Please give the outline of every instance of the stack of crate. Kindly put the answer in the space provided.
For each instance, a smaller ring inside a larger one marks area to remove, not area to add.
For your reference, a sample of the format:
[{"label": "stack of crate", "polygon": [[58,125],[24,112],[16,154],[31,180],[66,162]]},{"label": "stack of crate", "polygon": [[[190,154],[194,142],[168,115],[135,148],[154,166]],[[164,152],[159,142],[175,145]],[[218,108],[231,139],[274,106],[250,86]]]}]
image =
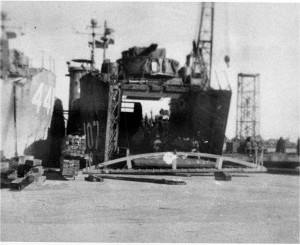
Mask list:
[{"label": "stack of crate", "polygon": [[67,176],[75,176],[78,174],[80,167],[80,160],[81,160],[85,157],[86,145],[86,137],[85,135],[81,136],[77,135],[67,135],[63,141],[62,146],[62,154],[60,168],[61,166],[61,171],[62,175]]},{"label": "stack of crate", "polygon": [[83,158],[85,153],[86,147],[86,139],[85,135],[81,136],[77,135],[68,135],[64,140],[62,146],[62,156],[79,157]]},{"label": "stack of crate", "polygon": [[61,164],[61,171],[62,175],[67,176],[76,176],[78,174],[80,166],[80,160],[68,159],[63,159],[62,157]]},{"label": "stack of crate", "polygon": [[16,170],[13,170],[7,177],[7,179],[11,181],[10,184],[10,189],[15,190],[21,190],[27,186],[34,182],[36,185],[40,185],[44,183],[46,179],[46,176],[44,176],[44,170],[42,164],[42,160],[38,159],[34,159],[34,157],[32,156],[20,156],[19,159],[19,163]]}]

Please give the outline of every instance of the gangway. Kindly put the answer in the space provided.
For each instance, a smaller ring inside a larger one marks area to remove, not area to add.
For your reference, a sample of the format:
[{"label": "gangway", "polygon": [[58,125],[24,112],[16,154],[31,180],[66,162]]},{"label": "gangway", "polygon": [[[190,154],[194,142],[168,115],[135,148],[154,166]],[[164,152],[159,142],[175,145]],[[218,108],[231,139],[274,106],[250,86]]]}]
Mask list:
[{"label": "gangway", "polygon": [[[265,172],[268,170],[266,168],[260,165],[234,158],[225,156],[204,153],[186,152],[178,152],[174,153],[168,152],[155,152],[157,153],[152,153],[133,155],[128,155],[124,157],[104,162],[97,165],[94,170],[90,170],[89,173],[95,173],[99,172],[99,169],[105,169],[119,163],[126,162],[126,166],[123,171],[128,173],[132,172],[147,171],[145,170],[133,169],[133,161],[141,158],[154,159],[162,159],[166,156],[172,154],[176,156],[172,162],[165,162],[165,166],[172,164],[172,169],[152,169],[152,173],[165,171],[166,172],[218,172],[222,171],[235,172]],[[199,168],[183,168],[179,169],[176,165],[176,159],[180,158],[187,159],[191,157],[199,159],[199,160],[203,159],[211,161],[215,163],[213,168],[208,169],[206,168],[201,168],[201,164],[199,164]],[[229,167],[224,165],[225,162],[231,163],[235,165],[234,167]],[[110,170],[108,171],[114,172],[114,170]]]}]

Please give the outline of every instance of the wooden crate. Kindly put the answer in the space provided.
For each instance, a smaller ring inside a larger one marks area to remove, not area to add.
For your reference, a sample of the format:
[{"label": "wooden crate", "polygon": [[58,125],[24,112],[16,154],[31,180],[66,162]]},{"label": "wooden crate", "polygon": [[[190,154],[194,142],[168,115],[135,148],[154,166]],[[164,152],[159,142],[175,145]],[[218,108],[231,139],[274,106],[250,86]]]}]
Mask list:
[{"label": "wooden crate", "polygon": [[18,178],[14,180],[10,183],[10,189],[13,190],[19,190],[19,191],[21,190],[30,184],[35,181],[35,180],[34,176],[30,175],[28,176],[27,176],[23,178]]},{"label": "wooden crate", "polygon": [[231,181],[232,177],[229,173],[223,172],[216,172],[214,173],[215,177],[215,180],[220,181]]},{"label": "wooden crate", "polygon": [[61,174],[65,176],[74,176],[78,175],[79,170],[80,166],[80,160],[68,159],[63,159],[62,157],[61,164]]}]

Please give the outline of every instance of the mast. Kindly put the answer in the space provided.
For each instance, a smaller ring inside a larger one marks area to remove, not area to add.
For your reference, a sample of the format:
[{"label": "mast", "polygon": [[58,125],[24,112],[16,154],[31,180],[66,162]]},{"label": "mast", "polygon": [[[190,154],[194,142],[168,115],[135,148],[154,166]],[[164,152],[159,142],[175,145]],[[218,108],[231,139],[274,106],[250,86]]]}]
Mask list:
[{"label": "mast", "polygon": [[92,42],[91,57],[91,69],[94,69],[95,61],[94,57],[95,45],[95,37],[96,33],[95,32],[95,28],[97,27],[97,23],[98,24],[96,19],[91,19],[92,36]]},{"label": "mast", "polygon": [[[92,33],[88,33],[76,32],[78,34],[87,34],[92,36],[92,40],[93,41],[89,42],[89,46],[91,46],[91,70],[94,70],[95,68],[95,49],[98,48],[102,48],[103,50],[103,61],[105,60],[106,56],[106,48],[107,50],[109,44],[114,44],[114,40],[110,37],[109,36],[113,31],[113,29],[107,27],[107,21],[104,22],[104,30],[103,35],[100,34],[95,32],[96,29],[99,28],[98,23],[96,19],[91,19],[91,25],[87,27],[92,29]],[[101,40],[103,41],[100,41],[96,39],[96,35],[101,35]]]},{"label": "mast", "polygon": [[14,82],[13,87],[13,108],[14,124],[14,136],[15,140],[14,142],[15,148],[15,157],[19,156],[18,155],[17,143],[18,139],[17,134],[17,102],[16,89],[16,85]]},{"label": "mast", "polygon": [[103,48],[103,63],[105,61],[106,47],[107,40],[106,36],[107,22],[105,19],[104,26],[104,30],[103,39],[104,43]]},{"label": "mast", "polygon": [[104,29],[103,36],[101,38],[102,42],[97,41],[97,44],[99,44],[95,47],[99,48],[103,48],[103,62],[105,61],[106,57],[106,50],[110,44],[114,44],[114,39],[111,37],[110,36],[114,30],[110,28],[107,27],[107,22],[105,19],[104,25]]}]

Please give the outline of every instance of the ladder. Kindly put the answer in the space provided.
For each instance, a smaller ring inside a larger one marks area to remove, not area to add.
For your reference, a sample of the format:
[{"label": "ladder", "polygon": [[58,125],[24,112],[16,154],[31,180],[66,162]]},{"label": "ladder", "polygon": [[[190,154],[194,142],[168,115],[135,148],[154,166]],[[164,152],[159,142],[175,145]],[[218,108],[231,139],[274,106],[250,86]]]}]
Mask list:
[{"label": "ladder", "polygon": [[113,153],[117,150],[118,144],[119,131],[120,113],[121,106],[122,100],[122,91],[119,85],[120,84],[112,83],[109,86],[108,108],[107,116],[106,131],[105,147],[104,156],[104,161],[107,161],[111,159]]}]

